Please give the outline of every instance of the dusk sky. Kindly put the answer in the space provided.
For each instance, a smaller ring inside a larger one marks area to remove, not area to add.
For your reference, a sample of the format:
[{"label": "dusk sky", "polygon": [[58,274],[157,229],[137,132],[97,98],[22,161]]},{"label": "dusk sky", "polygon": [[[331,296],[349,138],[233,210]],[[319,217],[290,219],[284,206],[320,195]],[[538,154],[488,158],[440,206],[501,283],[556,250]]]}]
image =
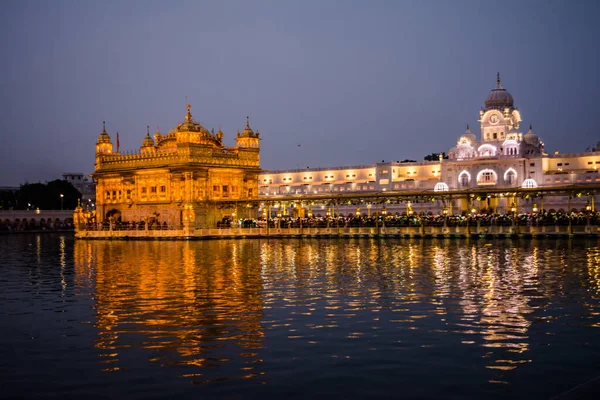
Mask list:
[{"label": "dusk sky", "polygon": [[0,187],[60,178],[63,172],[93,173],[95,144],[104,120],[114,145],[119,131],[121,151],[138,151],[149,124],[153,134],[158,126],[164,134],[185,118],[186,95],[194,118],[208,129],[223,127],[225,144],[234,146],[235,130],[243,130],[247,114],[252,128],[261,132],[261,167],[267,170],[369,164],[383,160],[421,159],[431,152],[449,151],[468,123],[479,138],[478,114],[500,71],[503,86],[512,94],[523,119],[521,129],[524,134],[530,124],[545,143],[547,152],[582,152],[600,140],[597,121],[600,98],[600,1],[366,1],[285,1],[5,1],[0,2],[0,104],[1,108]]}]

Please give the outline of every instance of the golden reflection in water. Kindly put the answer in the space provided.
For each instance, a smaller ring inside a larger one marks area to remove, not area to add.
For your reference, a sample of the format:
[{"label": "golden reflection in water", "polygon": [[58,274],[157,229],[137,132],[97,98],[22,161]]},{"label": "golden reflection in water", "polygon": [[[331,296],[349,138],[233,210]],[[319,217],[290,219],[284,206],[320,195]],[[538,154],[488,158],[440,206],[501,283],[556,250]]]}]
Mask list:
[{"label": "golden reflection in water", "polygon": [[37,266],[39,267],[41,264],[41,235],[36,235],[36,256]]},{"label": "golden reflection in water", "polygon": [[[503,382],[505,372],[531,361],[530,329],[533,323],[546,323],[552,316],[545,311],[552,299],[561,298],[564,283],[573,272],[568,265],[571,248],[560,243],[539,245],[535,240],[525,243],[446,240],[369,240],[299,240],[184,242],[95,242],[77,241],[75,247],[76,279],[95,286],[98,337],[96,347],[100,349],[105,369],[119,369],[121,353],[134,346],[147,349],[149,362],[190,366],[186,376],[205,374],[205,366],[231,364],[241,360],[240,377],[265,377],[261,369],[264,336],[284,334],[285,348],[292,352],[301,345],[319,346],[336,334],[348,339],[377,343],[380,330],[396,330],[415,346],[425,348],[439,346],[439,339],[431,339],[432,335],[458,335],[462,344],[484,349],[483,363],[494,375],[490,382]],[[587,268],[578,275],[598,295],[600,254],[596,246],[586,252]],[[378,344],[390,351],[396,350],[395,343]],[[348,358],[350,354],[329,354],[333,358]],[[230,343],[236,344],[236,353],[230,350]]]},{"label": "golden reflection in water", "polygon": [[590,287],[596,294],[600,294],[600,252],[598,248],[589,248],[586,253],[587,267],[587,273]]},{"label": "golden reflection in water", "polygon": [[65,292],[67,288],[67,284],[65,278],[65,268],[66,264],[65,255],[65,249],[66,245],[64,236],[59,236],[59,262],[60,266],[61,288],[61,297],[65,297]]},{"label": "golden reflection in water", "polygon": [[[95,347],[99,349],[103,371],[118,371],[132,354],[138,354],[140,348],[145,350],[148,362],[189,368],[181,375],[193,379],[197,383],[203,379],[202,367],[230,365],[237,373],[227,372],[228,379],[261,377],[259,352],[264,334],[261,325],[262,311],[260,271],[252,260],[257,258],[251,249],[248,253],[241,242],[214,242],[208,246],[196,242],[150,241],[76,241],[74,250],[75,270],[79,283],[93,277],[97,335]],[[136,352],[127,352],[131,348],[136,348]]]}]

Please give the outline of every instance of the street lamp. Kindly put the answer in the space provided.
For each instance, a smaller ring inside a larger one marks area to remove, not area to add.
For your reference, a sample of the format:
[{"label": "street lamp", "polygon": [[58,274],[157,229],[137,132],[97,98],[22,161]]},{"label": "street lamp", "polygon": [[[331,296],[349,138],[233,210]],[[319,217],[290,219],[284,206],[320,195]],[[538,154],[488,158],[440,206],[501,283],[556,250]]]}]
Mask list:
[{"label": "street lamp", "polygon": [[387,210],[385,206],[382,207],[382,212],[381,212],[383,217],[382,218],[382,227],[385,228],[385,221],[387,213]]},{"label": "street lamp", "polygon": [[533,213],[537,213],[538,211],[537,203],[536,205],[535,202],[532,209]]},{"label": "street lamp", "polygon": [[309,208],[308,211],[307,216],[308,214],[308,218],[312,218],[313,216],[312,208]]},{"label": "street lamp", "polygon": [[278,224],[278,229],[280,229],[280,225],[282,214],[280,210],[278,209],[277,213],[276,216],[277,214]]},{"label": "street lamp", "polygon": [[63,202],[64,196],[61,192],[60,196],[61,200],[61,210],[63,210]]}]

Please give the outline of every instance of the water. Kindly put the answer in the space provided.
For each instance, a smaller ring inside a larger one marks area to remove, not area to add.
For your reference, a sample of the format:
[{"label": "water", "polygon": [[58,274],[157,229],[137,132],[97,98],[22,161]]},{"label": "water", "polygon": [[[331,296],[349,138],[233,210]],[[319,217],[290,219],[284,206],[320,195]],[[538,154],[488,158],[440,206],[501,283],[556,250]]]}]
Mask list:
[{"label": "water", "polygon": [[0,397],[5,398],[265,398],[448,398],[528,398],[595,398],[600,392],[600,345],[600,243],[596,240],[566,240],[486,241],[377,239],[336,240],[110,241],[75,241],[71,235],[0,235]]}]

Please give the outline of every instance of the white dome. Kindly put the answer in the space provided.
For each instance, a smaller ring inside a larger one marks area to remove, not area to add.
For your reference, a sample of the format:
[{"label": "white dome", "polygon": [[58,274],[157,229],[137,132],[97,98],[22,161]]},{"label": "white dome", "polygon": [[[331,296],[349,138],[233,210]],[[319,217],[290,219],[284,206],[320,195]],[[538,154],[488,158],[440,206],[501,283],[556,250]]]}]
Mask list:
[{"label": "white dome", "polygon": [[439,182],[435,185],[434,190],[434,192],[444,192],[449,191],[449,188],[447,184],[443,182]]},{"label": "white dome", "polygon": [[537,183],[534,179],[530,178],[528,178],[524,180],[522,184],[522,188],[536,188],[538,187]]}]

